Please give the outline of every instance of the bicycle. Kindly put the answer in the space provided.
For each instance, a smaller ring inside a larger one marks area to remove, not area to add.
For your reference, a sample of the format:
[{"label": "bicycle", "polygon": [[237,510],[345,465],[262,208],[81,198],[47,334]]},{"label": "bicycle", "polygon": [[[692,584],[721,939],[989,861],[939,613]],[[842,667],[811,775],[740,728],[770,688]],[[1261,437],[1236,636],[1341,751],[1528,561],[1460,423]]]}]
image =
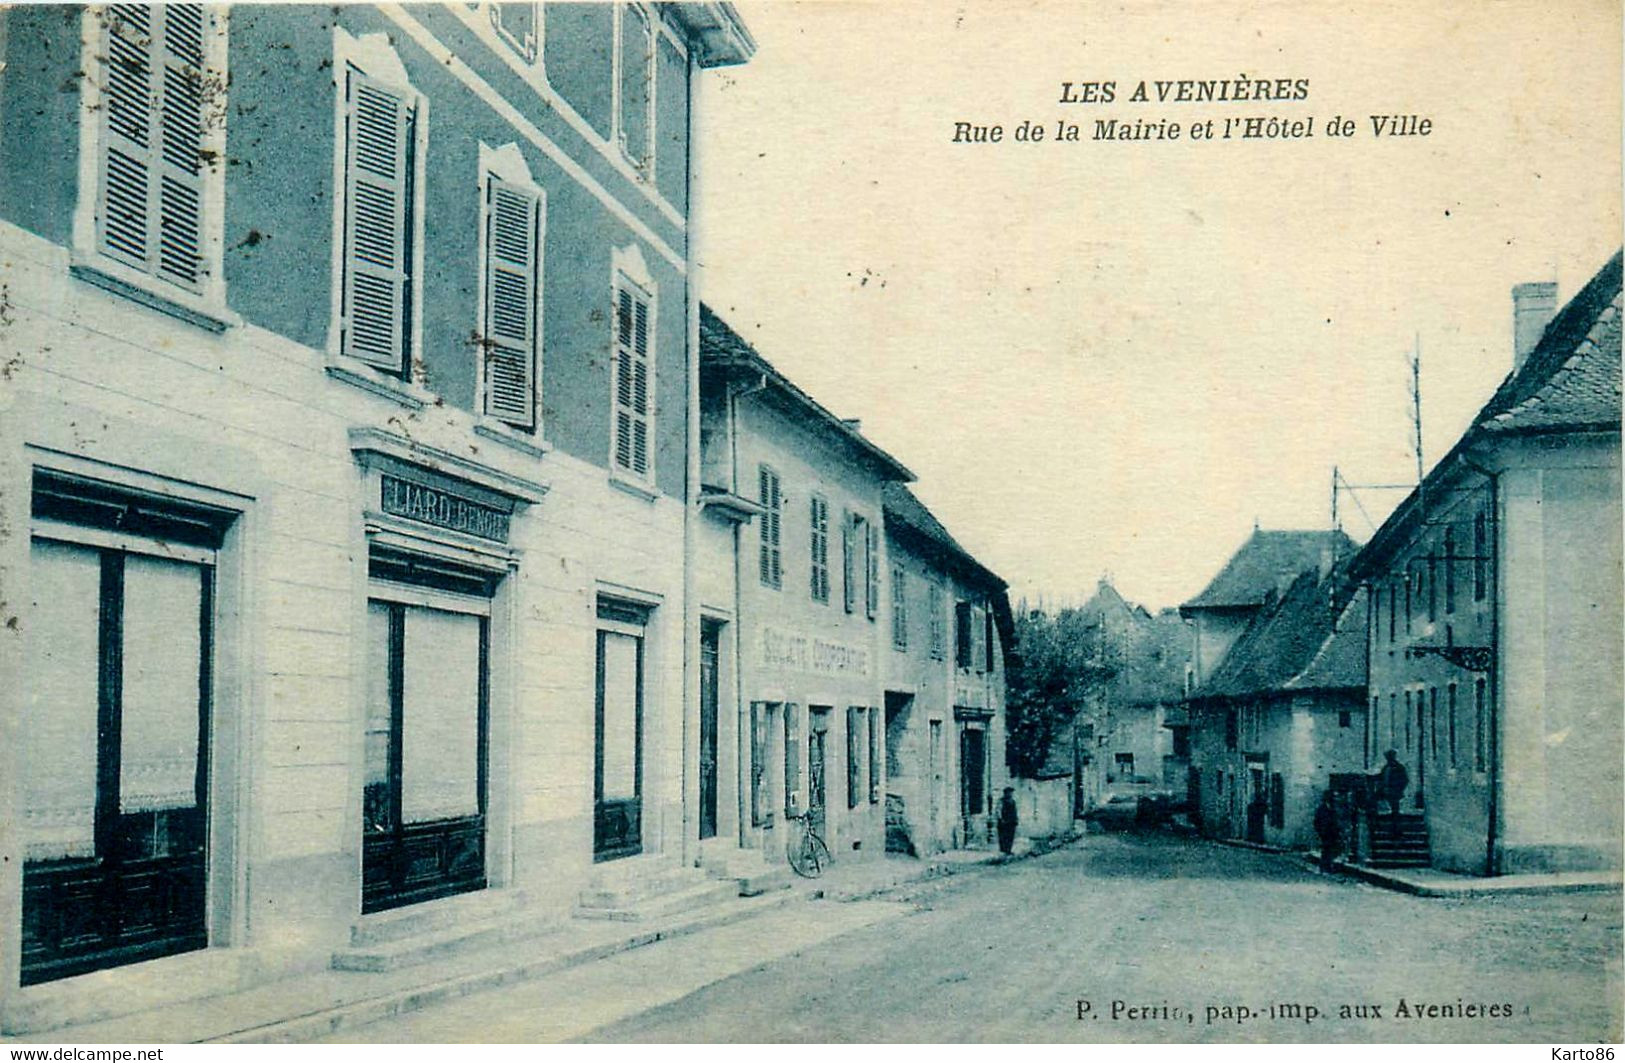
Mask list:
[{"label": "bicycle", "polygon": [[788,854],[790,866],[795,873],[805,878],[818,878],[832,861],[831,853],[826,844],[816,831],[809,813],[786,816],[801,823],[801,835],[791,847]]}]

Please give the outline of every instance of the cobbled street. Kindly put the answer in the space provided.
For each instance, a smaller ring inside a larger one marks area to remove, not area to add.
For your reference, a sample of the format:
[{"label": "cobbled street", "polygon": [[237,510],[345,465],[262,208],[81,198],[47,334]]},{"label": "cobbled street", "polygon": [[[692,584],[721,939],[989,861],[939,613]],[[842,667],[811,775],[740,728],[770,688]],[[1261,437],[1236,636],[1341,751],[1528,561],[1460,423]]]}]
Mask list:
[{"label": "cobbled street", "polygon": [[[881,901],[802,903],[735,925],[651,946],[542,981],[475,996],[347,1033],[342,1040],[867,1041],[1464,1041],[1569,1043],[1621,1039],[1621,896],[1607,892],[1439,900],[1404,895],[1320,874],[1286,857],[1164,835],[1092,835],[1049,855],[912,886]],[[1426,1013],[1431,1005],[1497,1007],[1495,1017],[1448,1018]]]}]

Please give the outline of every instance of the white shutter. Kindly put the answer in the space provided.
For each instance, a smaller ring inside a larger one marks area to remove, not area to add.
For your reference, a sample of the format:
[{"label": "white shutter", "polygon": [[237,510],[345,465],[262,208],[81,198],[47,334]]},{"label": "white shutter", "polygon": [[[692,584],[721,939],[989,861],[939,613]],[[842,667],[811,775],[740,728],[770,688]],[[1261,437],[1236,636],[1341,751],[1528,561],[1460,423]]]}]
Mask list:
[{"label": "white shutter", "polygon": [[485,412],[508,423],[529,427],[534,425],[535,360],[537,325],[535,309],[539,259],[538,234],[539,199],[534,192],[493,177],[488,183],[487,218],[486,322],[483,349],[484,360]]},{"label": "white shutter", "polygon": [[843,582],[844,604],[847,613],[855,612],[856,604],[856,545],[855,541],[856,519],[852,514],[846,512],[843,516],[842,530],[843,536]]},{"label": "white shutter", "polygon": [[651,426],[651,375],[649,355],[650,327],[650,308],[648,299],[624,281],[618,288],[616,298],[616,352],[613,372],[615,403],[613,430],[614,461],[617,466],[641,477],[648,475],[650,466]]},{"label": "white shutter", "polygon": [[349,95],[346,171],[346,204],[343,353],[372,364],[398,372],[402,367],[405,342],[406,286],[409,272],[407,235],[412,109],[402,95],[352,70],[347,82]]},{"label": "white shutter", "polygon": [[203,139],[208,93],[223,91],[223,85],[207,86],[204,58],[205,11],[197,4],[117,5],[108,10],[104,43],[104,118],[100,165],[99,246],[104,253],[195,292],[200,290],[204,268],[202,232],[204,160]]},{"label": "white shutter", "polygon": [[[161,161],[158,197],[159,236],[156,259],[157,274],[192,290],[199,289],[204,266],[202,239],[203,138],[206,98],[203,56],[205,15],[201,4],[169,4],[153,7],[154,14],[161,13],[163,47],[159,54],[162,66],[161,103],[158,111],[161,128]],[[210,91],[221,91],[223,86],[215,85]]]},{"label": "white shutter", "polygon": [[117,5],[108,10],[105,40],[104,120],[102,146],[102,194],[100,208],[100,247],[104,252],[145,270],[149,268],[151,176],[154,169],[153,130],[154,120],[153,9],[143,5]]},{"label": "white shutter", "polygon": [[866,616],[872,620],[877,616],[879,605],[879,557],[878,528],[872,523],[865,524],[866,589]]}]

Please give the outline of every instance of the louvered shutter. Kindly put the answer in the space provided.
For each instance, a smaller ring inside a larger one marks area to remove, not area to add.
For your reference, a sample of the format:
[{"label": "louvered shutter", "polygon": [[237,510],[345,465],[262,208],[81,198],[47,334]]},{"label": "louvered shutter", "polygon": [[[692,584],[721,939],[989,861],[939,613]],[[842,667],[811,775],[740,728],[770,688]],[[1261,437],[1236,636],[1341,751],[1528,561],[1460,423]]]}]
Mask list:
[{"label": "louvered shutter", "polygon": [[486,323],[483,347],[484,358],[485,410],[489,415],[525,428],[534,426],[535,359],[537,326],[535,310],[539,255],[539,198],[527,189],[493,178],[488,184],[487,222]]},{"label": "louvered shutter", "polygon": [[855,542],[856,518],[847,512],[843,517],[842,531],[843,541],[843,582],[844,604],[847,613],[855,612],[856,604],[856,546]]},{"label": "louvered shutter", "polygon": [[878,615],[880,585],[879,572],[879,557],[878,528],[872,523],[866,523],[865,528],[865,550],[866,572],[865,584],[866,596],[866,616],[871,619]]},{"label": "louvered shutter", "polygon": [[110,8],[106,19],[104,101],[99,239],[101,250],[117,259],[193,291],[200,291],[204,270],[202,222],[203,209],[205,80],[204,50],[205,12],[200,4],[118,5]]},{"label": "louvered shutter", "polygon": [[614,458],[617,466],[641,477],[648,475],[650,456],[650,417],[651,387],[649,359],[650,317],[648,300],[625,283],[617,291],[617,336],[615,366]]},{"label": "louvered shutter", "polygon": [[348,80],[349,103],[346,172],[346,242],[344,296],[344,353],[365,362],[394,371],[402,369],[406,330],[406,291],[409,275],[407,232],[412,109],[404,96],[352,70]]}]

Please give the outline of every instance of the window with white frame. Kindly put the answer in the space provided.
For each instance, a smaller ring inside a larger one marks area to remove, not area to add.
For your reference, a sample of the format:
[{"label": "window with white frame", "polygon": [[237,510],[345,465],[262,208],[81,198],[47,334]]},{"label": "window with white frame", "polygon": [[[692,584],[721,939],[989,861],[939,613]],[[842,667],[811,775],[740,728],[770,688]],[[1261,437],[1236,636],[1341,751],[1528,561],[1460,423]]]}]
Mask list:
[{"label": "window with white frame", "polygon": [[653,175],[654,145],[655,67],[654,30],[648,13],[638,5],[617,5],[618,19],[616,62],[617,91],[616,136],[621,150],[637,170],[647,178]]},{"label": "window with white frame", "polygon": [[490,17],[493,25],[504,42],[528,62],[535,62],[539,53],[542,12],[540,3],[503,1],[489,4]]},{"label": "window with white frame", "polygon": [[174,294],[187,293],[220,302],[220,210],[225,112],[224,12],[197,4],[115,5],[91,10],[87,43],[95,52],[84,65],[93,80],[87,92],[86,136],[95,138],[87,156],[95,170],[86,173],[93,233],[83,240],[105,259],[165,283]]},{"label": "window with white frame", "polygon": [[651,473],[652,398],[653,378],[651,351],[652,312],[652,294],[623,274],[616,280],[612,442],[614,469],[641,479],[649,478]]},{"label": "window with white frame", "polygon": [[541,190],[528,181],[519,181],[487,172],[484,187],[485,228],[482,327],[479,340],[482,411],[489,416],[523,429],[535,428],[538,355],[541,331],[539,314],[545,205]]},{"label": "window with white frame", "polygon": [[340,105],[343,109],[343,209],[341,269],[340,353],[399,376],[409,376],[416,255],[413,200],[420,163],[416,132],[424,102],[403,80],[388,81],[349,62],[343,72]]}]

